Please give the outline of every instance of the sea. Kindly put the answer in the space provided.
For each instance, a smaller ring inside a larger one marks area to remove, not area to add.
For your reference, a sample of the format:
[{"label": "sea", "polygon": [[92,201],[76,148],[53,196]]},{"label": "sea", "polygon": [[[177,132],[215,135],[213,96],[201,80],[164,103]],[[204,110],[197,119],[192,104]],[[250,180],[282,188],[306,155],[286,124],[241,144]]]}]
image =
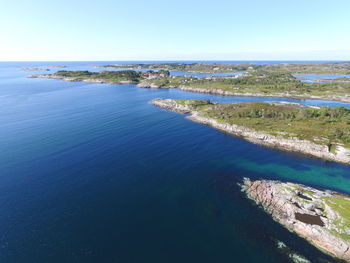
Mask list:
[{"label": "sea", "polygon": [[[158,108],[148,103],[153,98],[204,99],[224,103],[265,101],[289,101],[308,105],[339,106],[350,107],[350,104],[331,101],[290,99],[265,97],[227,97],[181,91],[174,89],[144,89],[131,85],[102,84],[28,78],[31,74],[48,72],[22,70],[28,67],[50,68],[50,72],[64,69],[51,66],[66,66],[65,70],[104,70],[94,66],[115,63],[143,63],[139,62],[0,62],[0,263],[60,263],[64,262],[93,263],[207,263],[271,263],[294,262],[298,259],[313,262],[337,262],[279,224],[243,194],[240,187],[243,178],[277,180],[300,183],[322,189],[329,189],[350,194],[350,166],[252,144],[240,138],[231,136],[207,126],[190,121],[184,115]],[[259,63],[287,63],[283,61],[264,62]]]}]

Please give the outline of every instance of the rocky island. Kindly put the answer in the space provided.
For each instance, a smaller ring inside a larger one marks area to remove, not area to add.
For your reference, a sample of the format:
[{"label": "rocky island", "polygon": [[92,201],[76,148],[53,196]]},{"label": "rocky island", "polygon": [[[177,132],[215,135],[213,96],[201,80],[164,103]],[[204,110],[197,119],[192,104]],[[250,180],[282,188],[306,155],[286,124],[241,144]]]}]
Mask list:
[{"label": "rocky island", "polygon": [[22,67],[24,68],[20,68],[24,71],[50,71],[50,69],[46,68],[32,67]]},{"label": "rocky island", "polygon": [[331,191],[323,191],[310,187],[298,184],[264,180],[252,181],[245,179],[241,189],[246,193],[247,197],[251,199],[257,204],[262,206],[266,212],[270,214],[275,220],[291,231],[296,233],[323,251],[337,258],[350,262],[350,196]]},{"label": "rocky island", "polygon": [[298,152],[329,160],[350,164],[350,110],[343,107],[336,108],[322,107],[310,107],[295,103],[280,102],[260,103],[261,102],[247,103],[219,104],[204,100],[187,100],[155,99],[149,103],[176,112],[191,114],[187,117],[194,121],[208,125],[233,135],[239,136],[253,143],[271,147],[275,147],[284,150]]}]

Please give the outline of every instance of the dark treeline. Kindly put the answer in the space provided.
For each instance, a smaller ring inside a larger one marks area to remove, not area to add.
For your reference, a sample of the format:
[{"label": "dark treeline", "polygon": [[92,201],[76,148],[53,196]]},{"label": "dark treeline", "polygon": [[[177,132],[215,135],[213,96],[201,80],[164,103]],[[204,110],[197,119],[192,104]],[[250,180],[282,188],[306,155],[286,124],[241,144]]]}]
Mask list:
[{"label": "dark treeline", "polygon": [[220,111],[222,115],[228,115],[232,117],[249,118],[267,118],[290,119],[300,119],[319,118],[343,120],[350,124],[350,109],[343,107],[334,108],[324,107],[318,109],[316,108],[301,108],[290,106],[282,106],[274,105],[266,103],[246,103],[244,104],[233,104],[222,107],[217,107],[216,110]]}]

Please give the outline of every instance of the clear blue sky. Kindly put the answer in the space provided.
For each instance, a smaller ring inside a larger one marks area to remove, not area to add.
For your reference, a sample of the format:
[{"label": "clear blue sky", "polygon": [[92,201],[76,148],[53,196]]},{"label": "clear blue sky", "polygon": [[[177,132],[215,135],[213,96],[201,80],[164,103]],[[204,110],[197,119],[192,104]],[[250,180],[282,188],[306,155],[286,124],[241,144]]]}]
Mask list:
[{"label": "clear blue sky", "polygon": [[350,60],[350,0],[249,0],[178,0],[174,1],[146,0],[101,0],[97,1],[67,0],[48,1],[36,0],[0,0],[0,61],[19,60],[180,60],[186,59],[233,60],[265,60],[274,59],[303,60],[307,59],[316,60]]}]

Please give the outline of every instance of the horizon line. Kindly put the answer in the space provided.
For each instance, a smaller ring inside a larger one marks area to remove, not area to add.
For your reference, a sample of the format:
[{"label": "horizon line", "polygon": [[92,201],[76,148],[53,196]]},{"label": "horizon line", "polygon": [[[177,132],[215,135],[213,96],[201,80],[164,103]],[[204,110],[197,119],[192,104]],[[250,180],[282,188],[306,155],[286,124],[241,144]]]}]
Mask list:
[{"label": "horizon line", "polygon": [[132,61],[136,62],[141,61],[150,61],[150,62],[154,61],[161,62],[161,61],[165,62],[169,62],[198,61],[228,61],[226,62],[235,61],[280,61],[301,62],[315,61],[320,62],[350,62],[350,59],[338,60],[340,59],[323,59],[319,60],[309,59],[249,59],[245,60],[239,59],[181,59],[176,59],[172,60],[172,59],[167,60],[161,59],[141,59],[137,60],[135,59],[132,59],[128,60],[0,60],[0,63],[15,62],[127,62]]}]

